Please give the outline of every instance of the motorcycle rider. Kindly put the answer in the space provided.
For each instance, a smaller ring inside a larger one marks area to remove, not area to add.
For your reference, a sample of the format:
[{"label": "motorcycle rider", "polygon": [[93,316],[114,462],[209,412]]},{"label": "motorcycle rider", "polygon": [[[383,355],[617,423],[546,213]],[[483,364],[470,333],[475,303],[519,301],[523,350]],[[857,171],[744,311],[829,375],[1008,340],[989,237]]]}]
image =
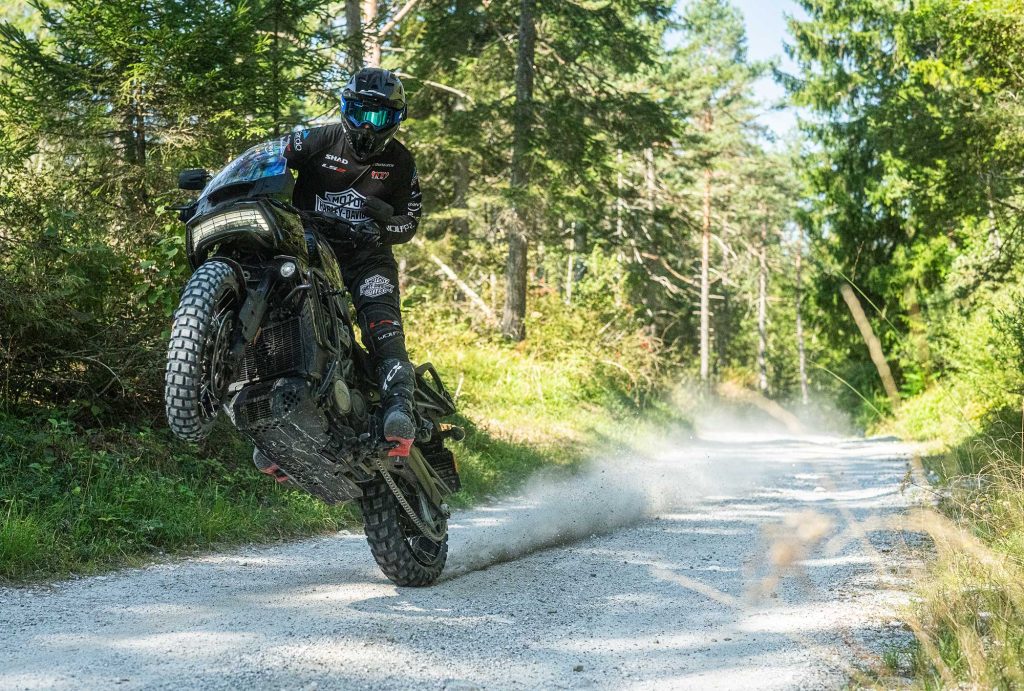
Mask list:
[{"label": "motorcycle rider", "polygon": [[406,349],[398,289],[398,269],[391,247],[409,241],[417,231],[421,210],[421,194],[415,165],[409,150],[393,138],[408,113],[404,86],[393,72],[379,68],[362,68],[351,78],[341,94],[342,122],[295,132],[288,135],[284,153],[290,167],[298,172],[292,203],[299,209],[324,213],[344,219],[324,234],[338,257],[346,287],[354,300],[364,344],[368,348],[379,382],[382,397],[384,438],[395,445],[388,453],[393,456],[408,456],[416,431],[414,408],[415,374]]}]

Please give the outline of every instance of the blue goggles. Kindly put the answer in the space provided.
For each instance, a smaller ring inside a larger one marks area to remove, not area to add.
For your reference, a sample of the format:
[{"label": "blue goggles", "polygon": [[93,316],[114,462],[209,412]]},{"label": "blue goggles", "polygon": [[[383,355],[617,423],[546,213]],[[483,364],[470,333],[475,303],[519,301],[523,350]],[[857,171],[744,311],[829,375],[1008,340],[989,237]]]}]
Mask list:
[{"label": "blue goggles", "polygon": [[402,119],[403,111],[381,105],[373,105],[353,100],[341,99],[342,113],[350,123],[356,127],[361,127],[365,125],[369,125],[376,130],[383,130],[398,124]]}]

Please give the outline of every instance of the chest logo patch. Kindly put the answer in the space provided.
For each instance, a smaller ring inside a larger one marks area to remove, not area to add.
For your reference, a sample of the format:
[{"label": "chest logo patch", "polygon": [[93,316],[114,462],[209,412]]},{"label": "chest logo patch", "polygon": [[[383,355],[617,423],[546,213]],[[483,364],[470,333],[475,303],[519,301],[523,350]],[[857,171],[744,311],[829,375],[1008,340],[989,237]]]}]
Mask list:
[{"label": "chest logo patch", "polygon": [[371,298],[378,297],[382,295],[389,294],[394,291],[394,286],[388,278],[382,275],[377,274],[366,278],[361,284],[359,288],[359,294]]},{"label": "chest logo patch", "polygon": [[368,218],[363,211],[365,197],[354,189],[350,189],[340,192],[326,192],[324,196],[316,195],[316,211],[329,213],[340,216],[349,221],[358,222],[367,220]]},{"label": "chest logo patch", "polygon": [[375,180],[384,180],[388,178],[390,174],[390,171],[371,171],[371,178]]}]

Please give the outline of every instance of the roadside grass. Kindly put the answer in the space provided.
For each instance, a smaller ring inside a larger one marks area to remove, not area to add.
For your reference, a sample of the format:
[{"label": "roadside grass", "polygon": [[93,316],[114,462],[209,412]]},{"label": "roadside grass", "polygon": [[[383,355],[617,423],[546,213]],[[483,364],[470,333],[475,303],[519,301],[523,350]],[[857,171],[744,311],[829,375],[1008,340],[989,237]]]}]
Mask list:
[{"label": "roadside grass", "polygon": [[351,509],[333,509],[297,492],[275,490],[251,465],[249,449],[223,424],[210,442],[197,447],[175,441],[166,429],[131,427],[82,429],[52,410],[17,416],[0,416],[0,579],[21,580],[87,573],[137,561],[140,556],[202,549],[217,544],[272,539],[335,529],[353,520]]},{"label": "roadside grass", "polygon": [[950,390],[929,393],[895,420],[893,426],[910,438],[939,439],[944,443],[941,451],[923,459],[923,468],[936,478],[940,497],[936,509],[924,509],[909,519],[916,529],[929,534],[935,547],[935,557],[920,582],[909,622],[917,637],[910,651],[892,651],[883,661],[892,672],[903,661],[919,687],[930,689],[957,687],[1007,689],[1024,687],[1024,441],[1020,408],[1004,405],[986,406],[973,395],[956,396],[956,383]]},{"label": "roadside grass", "polygon": [[[14,583],[95,572],[141,562],[154,556],[209,550],[235,544],[265,542],[358,526],[358,512],[353,506],[329,507],[301,492],[280,487],[252,467],[251,448],[222,420],[208,441],[197,445],[174,440],[157,413],[155,423],[76,422],[75,417],[53,407],[0,411],[0,580]],[[458,391],[458,423],[467,427],[467,440],[454,445],[465,487],[451,502],[464,507],[514,490],[539,468],[559,468],[570,474],[592,455],[608,452],[608,444],[629,448],[642,431],[686,422],[658,395],[669,374],[641,333],[610,329],[595,339],[584,311],[566,310],[559,300],[539,296],[529,324],[531,339],[515,346],[480,334],[472,320],[456,309],[408,328],[414,361],[432,360],[453,393]]]}]

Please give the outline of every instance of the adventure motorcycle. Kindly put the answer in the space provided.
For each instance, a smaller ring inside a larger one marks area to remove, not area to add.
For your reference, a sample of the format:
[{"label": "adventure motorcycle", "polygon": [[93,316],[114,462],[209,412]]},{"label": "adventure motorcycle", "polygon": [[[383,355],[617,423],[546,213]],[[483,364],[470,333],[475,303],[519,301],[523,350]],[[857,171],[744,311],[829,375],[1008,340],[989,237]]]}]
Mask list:
[{"label": "adventure motorcycle", "polygon": [[454,402],[430,363],[416,367],[418,432],[409,456],[391,456],[381,433],[380,394],[367,352],[356,342],[348,297],[335,255],[319,230],[342,219],[300,211],[290,204],[294,182],[278,141],[250,148],[211,179],[205,170],[182,171],[178,187],[202,192],[195,204],[178,208],[186,225],[186,250],[194,272],[183,290],[171,331],[165,380],[165,406],[170,429],[184,440],[197,441],[207,437],[219,412],[223,409],[237,429],[255,444],[264,470],[330,504],[358,500],[371,553],[386,576],[399,585],[428,586],[442,574],[448,548],[446,497],[461,487],[453,453],[444,446],[446,438],[462,439],[462,429],[439,421],[455,412]]}]

